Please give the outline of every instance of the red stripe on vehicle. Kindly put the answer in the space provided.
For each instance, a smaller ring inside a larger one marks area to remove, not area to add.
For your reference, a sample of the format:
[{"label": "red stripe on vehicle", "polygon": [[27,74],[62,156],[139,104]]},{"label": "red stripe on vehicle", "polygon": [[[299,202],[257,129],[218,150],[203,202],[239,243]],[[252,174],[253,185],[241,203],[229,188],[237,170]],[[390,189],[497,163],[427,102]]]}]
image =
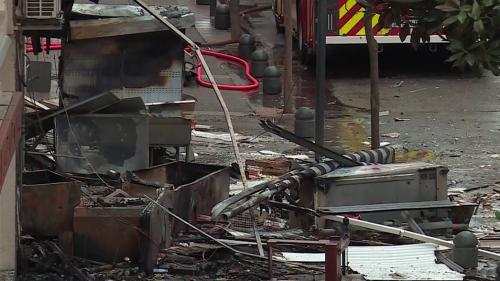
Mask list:
[{"label": "red stripe on vehicle", "polygon": [[339,20],[339,28],[340,28],[348,22],[361,8],[362,7],[358,4],[355,4],[352,9],[347,11],[347,13],[340,19]]},{"label": "red stripe on vehicle", "polygon": [[349,36],[356,36],[359,31],[364,27],[364,20],[359,20],[361,21],[358,21],[348,33]]}]

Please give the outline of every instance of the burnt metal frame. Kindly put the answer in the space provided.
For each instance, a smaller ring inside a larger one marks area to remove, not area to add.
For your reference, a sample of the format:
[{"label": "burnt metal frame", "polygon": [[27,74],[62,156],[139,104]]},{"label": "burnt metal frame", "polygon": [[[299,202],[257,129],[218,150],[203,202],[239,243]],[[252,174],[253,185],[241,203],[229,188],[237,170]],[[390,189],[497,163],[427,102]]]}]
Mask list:
[{"label": "burnt metal frame", "polygon": [[362,164],[343,155],[345,153],[337,148],[330,149],[316,143],[314,143],[304,138],[298,136],[278,126],[269,120],[260,120],[260,126],[267,131],[297,144],[306,148],[314,152],[318,155],[327,157],[336,161],[346,167],[362,166]]},{"label": "burnt metal frame", "polygon": [[267,241],[268,251],[268,274],[269,280],[273,280],[273,274],[272,270],[273,262],[273,246],[280,245],[311,245],[322,246],[325,250],[325,280],[330,281],[340,281],[344,272],[344,269],[347,264],[346,259],[345,252],[350,242],[349,237],[345,236],[337,240],[318,240],[314,241],[298,240],[276,239],[271,239]]}]

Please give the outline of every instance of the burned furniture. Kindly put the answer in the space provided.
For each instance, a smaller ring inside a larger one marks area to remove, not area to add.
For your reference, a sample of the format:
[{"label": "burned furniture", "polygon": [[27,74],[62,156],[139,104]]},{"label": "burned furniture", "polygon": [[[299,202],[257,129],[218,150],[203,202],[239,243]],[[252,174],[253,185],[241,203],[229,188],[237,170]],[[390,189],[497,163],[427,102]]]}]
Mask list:
[{"label": "burned furniture", "polygon": [[123,173],[128,170],[140,169],[148,166],[148,132],[149,128],[146,116],[141,114],[86,114],[84,115],[61,115],[56,118],[56,141],[57,163],[62,171],[76,173],[93,173],[97,172],[105,174],[111,169]]},{"label": "burned furniture", "polygon": [[[61,68],[62,102],[64,108],[50,116],[56,116],[56,141],[57,163],[65,172],[82,173],[106,172],[110,170],[121,172],[146,168],[152,163],[164,163],[164,159],[157,160],[154,153],[150,153],[150,146],[189,146],[192,115],[187,115],[178,110],[180,106],[167,106],[170,104],[185,103],[182,95],[184,59],[184,44],[174,33],[163,26],[137,6],[74,4],[69,26],[71,31],[69,40],[62,48]],[[154,7],[164,16],[173,20],[178,28],[183,29],[194,25],[194,15],[185,7],[167,5],[163,7]],[[113,104],[100,99],[92,111],[81,112],[66,110],[103,96],[113,96]],[[166,131],[182,132],[177,139],[172,139],[172,134],[165,134]],[[135,106],[138,98],[143,108]]]},{"label": "burned furniture", "polygon": [[[153,198],[160,192],[164,191],[167,197],[167,205],[178,215],[184,219],[190,221],[196,221],[200,215],[209,215],[213,206],[229,197],[229,168],[220,166],[180,162],[173,162],[141,170],[135,171],[129,176],[127,181],[124,185],[124,191],[133,196],[140,196],[147,195]],[[175,221],[173,223],[173,233],[178,233],[187,230],[186,226]]]},{"label": "burned furniture", "polygon": [[159,206],[148,201],[145,196],[156,199],[161,206],[168,208],[184,219],[195,222],[201,215],[208,215],[212,207],[218,202],[227,198],[229,194],[229,169],[225,167],[179,162],[173,162],[128,173],[126,180],[123,185],[123,191],[114,191],[116,197],[107,197],[97,199],[98,204],[84,205],[77,207],[74,214],[74,241],[75,255],[90,259],[112,263],[121,261],[127,257],[136,262],[148,272],[152,272],[159,250],[170,246],[171,237],[187,230],[186,226],[180,223],[161,210]]},{"label": "burned furniture", "polygon": [[[408,222],[411,227],[415,228],[416,220],[421,222],[424,230],[451,229],[454,224],[463,224],[465,228],[469,221],[466,217],[459,221],[452,222],[450,218],[453,211],[460,209],[459,212],[469,212],[471,216],[475,204],[462,204],[450,201],[448,197],[447,178],[448,168],[427,163],[416,162],[407,163],[339,168],[325,175],[315,178],[314,199],[314,209],[322,215],[359,214],[363,219],[372,222],[381,223],[392,221],[396,223]],[[325,221],[317,218],[316,224],[321,228],[325,228]],[[303,189],[302,193],[310,193],[311,190]]]},{"label": "burned furniture", "polygon": [[[156,205],[149,203],[138,204],[133,205],[101,207],[91,206],[80,206],[75,208],[74,219],[74,251],[76,256],[99,261],[111,263],[121,262],[126,258],[138,263],[146,272],[152,273],[160,249],[170,246],[171,229],[168,216],[161,211]],[[161,193],[156,197],[160,204],[167,204],[167,195]]]},{"label": "burned furniture", "polygon": [[23,175],[23,183],[21,199],[21,218],[22,232],[30,235],[48,237],[53,236],[57,236],[65,232],[72,232],[74,208],[80,203],[80,190],[82,183],[72,179],[67,178],[59,174],[46,170],[26,172]]}]

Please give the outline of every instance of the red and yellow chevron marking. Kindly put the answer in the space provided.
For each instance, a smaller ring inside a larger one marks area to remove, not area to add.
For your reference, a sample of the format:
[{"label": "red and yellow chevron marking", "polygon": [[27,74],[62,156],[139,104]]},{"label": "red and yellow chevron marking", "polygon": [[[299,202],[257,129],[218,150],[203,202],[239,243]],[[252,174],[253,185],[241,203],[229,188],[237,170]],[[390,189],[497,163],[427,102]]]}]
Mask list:
[{"label": "red and yellow chevron marking", "polygon": [[[364,18],[364,9],[354,0],[339,0],[339,36],[365,36]],[[381,16],[377,14],[373,16],[372,25],[375,35],[399,35],[399,28],[382,28],[378,25],[378,21]]]}]

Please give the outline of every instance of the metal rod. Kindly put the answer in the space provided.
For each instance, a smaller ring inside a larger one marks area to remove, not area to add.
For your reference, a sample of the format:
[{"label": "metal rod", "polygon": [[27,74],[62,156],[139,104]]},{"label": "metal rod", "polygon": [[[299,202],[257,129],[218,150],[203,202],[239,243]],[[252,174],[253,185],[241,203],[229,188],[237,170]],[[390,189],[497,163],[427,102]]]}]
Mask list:
[{"label": "metal rod", "polygon": [[[326,21],[327,13],[326,0],[317,0],[316,11],[317,18],[316,33],[316,95],[315,118],[315,143],[318,145],[323,146],[324,142],[324,127],[325,95],[326,63]],[[316,154],[316,159],[319,160],[321,156],[320,154]]]},{"label": "metal rod", "polygon": [[371,148],[374,149],[380,147],[380,136],[379,129],[380,125],[379,116],[380,107],[379,103],[379,75],[378,44],[373,33],[372,20],[374,16],[374,8],[370,5],[365,6],[364,23],[366,34],[365,36],[369,53],[370,75],[370,102],[371,124]]},{"label": "metal rod", "polygon": [[50,156],[61,157],[68,158],[81,159],[85,159],[85,157],[79,156],[70,155],[58,154],[54,154],[39,152],[31,151],[27,151],[24,153],[34,155]]},{"label": "metal rod", "polygon": [[[243,162],[241,158],[232,123],[229,111],[218,86],[212,73],[206,62],[199,46],[192,41],[192,40],[156,11],[150,8],[146,3],[141,0],[134,0],[135,2],[159,21],[168,27],[172,31],[176,33],[179,37],[192,47],[199,59],[202,66],[212,85],[215,94],[222,108],[231,139],[233,149],[238,166],[244,190],[248,188],[248,185],[244,169]],[[256,228],[254,228],[256,237],[259,237],[257,240],[259,251],[263,255],[264,252],[262,244],[260,243],[260,236]]]},{"label": "metal rod", "polygon": [[[344,219],[348,219],[350,225],[361,227],[378,231],[393,234],[423,242],[430,243],[450,248],[454,248],[453,242],[448,241],[441,239],[421,234],[416,233],[393,227],[386,226],[370,222],[355,219],[341,216],[322,216],[321,218],[342,223],[343,223]],[[497,260],[500,260],[500,254],[488,251],[482,249],[478,249],[478,252],[484,256],[490,258]]]},{"label": "metal rod", "polygon": [[284,14],[285,18],[285,57],[284,66],[285,70],[284,77],[284,87],[283,91],[284,109],[284,113],[294,113],[295,107],[295,103],[293,89],[293,45],[293,40],[292,36],[293,32],[292,23],[292,1],[283,1],[284,8],[285,12]]}]

